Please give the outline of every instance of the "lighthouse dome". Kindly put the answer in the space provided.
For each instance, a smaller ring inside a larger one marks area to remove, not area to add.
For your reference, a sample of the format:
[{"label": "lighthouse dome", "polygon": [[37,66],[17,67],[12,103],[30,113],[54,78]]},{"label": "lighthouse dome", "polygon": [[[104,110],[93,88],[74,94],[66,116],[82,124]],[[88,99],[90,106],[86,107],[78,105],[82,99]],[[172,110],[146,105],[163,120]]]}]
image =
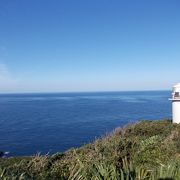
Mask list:
[{"label": "lighthouse dome", "polygon": [[173,88],[173,91],[176,92],[180,92],[180,83],[176,84]]},{"label": "lighthouse dome", "polygon": [[180,83],[176,83],[178,84],[174,85],[174,89],[175,88],[178,87],[176,88],[180,87]]}]

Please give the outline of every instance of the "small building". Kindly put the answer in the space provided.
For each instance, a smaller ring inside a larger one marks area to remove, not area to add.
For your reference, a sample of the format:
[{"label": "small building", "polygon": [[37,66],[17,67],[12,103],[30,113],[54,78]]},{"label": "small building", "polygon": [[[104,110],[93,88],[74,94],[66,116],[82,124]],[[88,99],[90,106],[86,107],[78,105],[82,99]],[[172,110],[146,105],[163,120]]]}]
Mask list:
[{"label": "small building", "polygon": [[180,83],[179,83],[174,86],[173,87],[172,98],[169,100],[172,100],[172,119],[173,123],[180,123]]}]

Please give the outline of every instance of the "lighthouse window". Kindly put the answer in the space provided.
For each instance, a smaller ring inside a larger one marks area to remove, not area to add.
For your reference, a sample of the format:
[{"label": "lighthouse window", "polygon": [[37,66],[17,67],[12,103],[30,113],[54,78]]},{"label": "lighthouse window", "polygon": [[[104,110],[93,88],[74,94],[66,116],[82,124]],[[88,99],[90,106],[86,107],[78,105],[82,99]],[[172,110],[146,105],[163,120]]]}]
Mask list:
[{"label": "lighthouse window", "polygon": [[179,92],[175,92],[175,96],[174,94],[175,97],[179,97]]}]

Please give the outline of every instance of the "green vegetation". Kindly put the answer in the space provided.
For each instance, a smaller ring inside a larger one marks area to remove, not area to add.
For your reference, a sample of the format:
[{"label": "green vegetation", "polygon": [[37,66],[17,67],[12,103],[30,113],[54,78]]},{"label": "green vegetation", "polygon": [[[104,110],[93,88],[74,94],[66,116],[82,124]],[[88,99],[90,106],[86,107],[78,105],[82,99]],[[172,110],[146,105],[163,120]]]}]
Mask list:
[{"label": "green vegetation", "polygon": [[114,132],[102,138],[96,140],[95,142],[76,149],[72,149],[64,153],[58,153],[51,156],[46,155],[46,156],[37,155],[33,157],[9,158],[0,158],[0,179],[6,180],[17,179],[40,179],[54,180],[58,179],[63,180],[84,180],[146,180],[176,180],[180,179],[180,125],[173,124],[168,120],[164,120],[162,121],[142,121],[138,123],[121,128],[116,129]]}]

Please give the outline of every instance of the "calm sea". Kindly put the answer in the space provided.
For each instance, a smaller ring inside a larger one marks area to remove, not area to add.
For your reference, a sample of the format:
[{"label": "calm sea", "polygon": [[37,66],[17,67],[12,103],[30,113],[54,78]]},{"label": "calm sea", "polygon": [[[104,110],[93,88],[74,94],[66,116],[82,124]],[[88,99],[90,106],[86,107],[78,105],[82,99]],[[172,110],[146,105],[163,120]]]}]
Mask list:
[{"label": "calm sea", "polygon": [[140,120],[149,120],[171,118],[171,102],[167,100],[171,95],[170,91],[141,91],[137,92],[113,92],[91,93],[64,93],[34,94],[0,94],[0,150],[9,151],[11,156],[18,155],[32,155],[38,152],[51,154],[60,151],[64,151],[72,147],[78,147],[86,143],[91,142],[95,139],[111,131],[117,127]]}]

